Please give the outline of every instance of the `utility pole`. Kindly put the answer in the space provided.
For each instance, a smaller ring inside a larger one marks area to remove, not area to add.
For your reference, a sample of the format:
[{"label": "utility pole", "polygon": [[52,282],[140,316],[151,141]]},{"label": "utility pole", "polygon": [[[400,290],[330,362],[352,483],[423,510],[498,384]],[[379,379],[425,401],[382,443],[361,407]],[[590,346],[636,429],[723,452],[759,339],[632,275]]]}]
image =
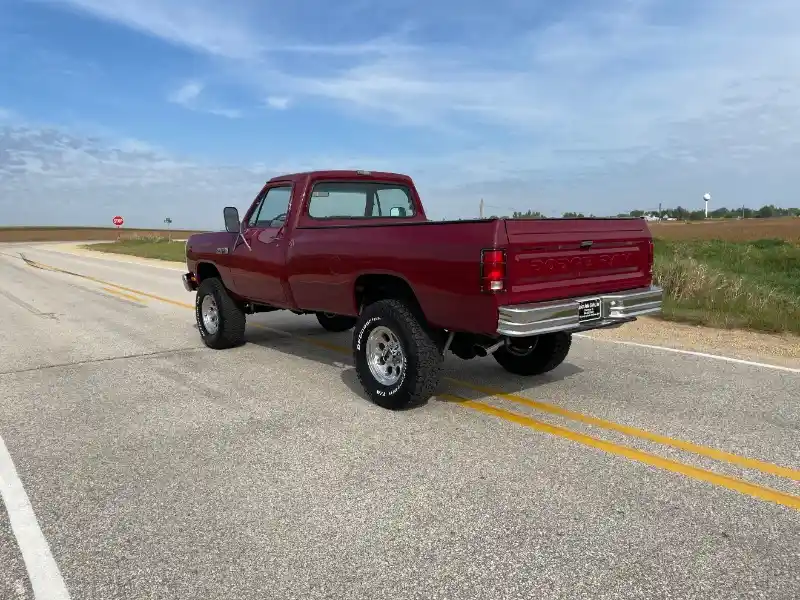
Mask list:
[{"label": "utility pole", "polygon": [[484,202],[483,198],[481,198],[479,208],[479,214],[481,219],[483,219],[484,213]]},{"label": "utility pole", "polygon": [[662,206],[661,202],[659,202],[658,213],[659,221],[662,220]]}]

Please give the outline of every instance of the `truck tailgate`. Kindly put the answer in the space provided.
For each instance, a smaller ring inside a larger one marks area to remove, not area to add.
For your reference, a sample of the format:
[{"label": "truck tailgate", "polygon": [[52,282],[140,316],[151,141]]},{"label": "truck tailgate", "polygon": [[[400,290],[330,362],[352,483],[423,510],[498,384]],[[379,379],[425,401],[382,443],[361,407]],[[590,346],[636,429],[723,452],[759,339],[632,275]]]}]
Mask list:
[{"label": "truck tailgate", "polygon": [[652,248],[651,235],[644,219],[536,219],[505,220],[508,239],[507,268],[507,300],[509,304],[516,304],[587,296],[649,286],[652,280],[651,265]]}]

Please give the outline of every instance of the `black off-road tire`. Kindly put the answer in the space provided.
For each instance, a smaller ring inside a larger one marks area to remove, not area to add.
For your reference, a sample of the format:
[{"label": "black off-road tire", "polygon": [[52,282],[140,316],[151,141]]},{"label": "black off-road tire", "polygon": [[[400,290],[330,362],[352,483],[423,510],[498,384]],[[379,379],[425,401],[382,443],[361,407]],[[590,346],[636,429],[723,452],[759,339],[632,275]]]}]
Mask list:
[{"label": "black off-road tire", "polygon": [[[443,359],[440,351],[432,336],[407,305],[400,301],[392,299],[378,301],[367,306],[360,315],[353,338],[353,352],[356,371],[359,380],[370,400],[377,405],[390,410],[397,410],[424,403],[434,394],[440,380]],[[366,354],[367,340],[371,331],[379,326],[387,327],[396,335],[402,345],[406,360],[406,365],[400,380],[391,386],[385,386],[375,379],[370,370]]]},{"label": "black off-road tire", "polygon": [[572,335],[567,332],[557,332],[539,336],[534,347],[527,354],[517,354],[511,351],[504,345],[493,353],[495,360],[507,371],[514,374],[524,376],[533,376],[543,374],[556,368],[565,360],[571,347]]},{"label": "black off-road tire", "polygon": [[[246,315],[241,307],[230,296],[221,280],[217,278],[208,278],[203,280],[197,290],[195,305],[195,311],[197,326],[204,344],[213,349],[228,349],[243,344],[246,324]],[[219,324],[216,332],[212,334],[207,331],[203,323],[201,308],[203,298],[208,295],[213,296],[217,306],[219,318]]]},{"label": "black off-road tire", "polygon": [[344,332],[354,327],[358,319],[354,317],[343,315],[333,315],[328,313],[318,312],[316,314],[317,319],[322,327],[329,332]]}]

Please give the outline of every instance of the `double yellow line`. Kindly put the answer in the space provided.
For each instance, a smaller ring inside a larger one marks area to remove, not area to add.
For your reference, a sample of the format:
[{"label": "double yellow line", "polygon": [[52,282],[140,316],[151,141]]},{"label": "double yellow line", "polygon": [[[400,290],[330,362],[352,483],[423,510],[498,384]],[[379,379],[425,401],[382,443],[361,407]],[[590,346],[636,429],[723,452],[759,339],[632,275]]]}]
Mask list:
[{"label": "double yellow line", "polygon": [[143,304],[144,302],[140,296],[120,291],[112,287],[102,287],[101,289],[105,292],[111,294],[115,296],[138,304]]},{"label": "double yellow line", "polygon": [[[736,478],[669,459],[628,446],[615,443],[538,420],[526,415],[500,408],[484,402],[469,399],[450,393],[444,393],[437,396],[443,400],[538,431],[561,437],[586,446],[675,473],[742,493],[763,500],[800,510],[800,497]],[[645,441],[656,443],[740,467],[757,470],[767,474],[800,481],[800,470],[789,468],[677,439],[591,416],[551,404],[480,385],[450,378],[444,378],[455,386],[488,395],[546,413],[602,429],[619,433]],[[71,272],[23,258],[27,264],[36,268],[73,275],[105,286],[108,290],[112,289],[152,299],[183,308],[194,310],[194,305],[174,300],[82,274]],[[250,323],[255,327],[292,337],[322,348],[350,355],[348,348],[309,337],[298,337],[286,332],[255,323]]]}]

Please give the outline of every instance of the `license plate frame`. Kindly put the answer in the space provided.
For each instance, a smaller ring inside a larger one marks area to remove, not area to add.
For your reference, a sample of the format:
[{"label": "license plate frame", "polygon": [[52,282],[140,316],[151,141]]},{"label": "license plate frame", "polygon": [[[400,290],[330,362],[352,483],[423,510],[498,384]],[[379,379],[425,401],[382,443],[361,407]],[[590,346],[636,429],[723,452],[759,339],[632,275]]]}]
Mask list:
[{"label": "license plate frame", "polygon": [[578,318],[580,323],[595,321],[602,319],[602,303],[600,298],[587,298],[578,302]]}]

